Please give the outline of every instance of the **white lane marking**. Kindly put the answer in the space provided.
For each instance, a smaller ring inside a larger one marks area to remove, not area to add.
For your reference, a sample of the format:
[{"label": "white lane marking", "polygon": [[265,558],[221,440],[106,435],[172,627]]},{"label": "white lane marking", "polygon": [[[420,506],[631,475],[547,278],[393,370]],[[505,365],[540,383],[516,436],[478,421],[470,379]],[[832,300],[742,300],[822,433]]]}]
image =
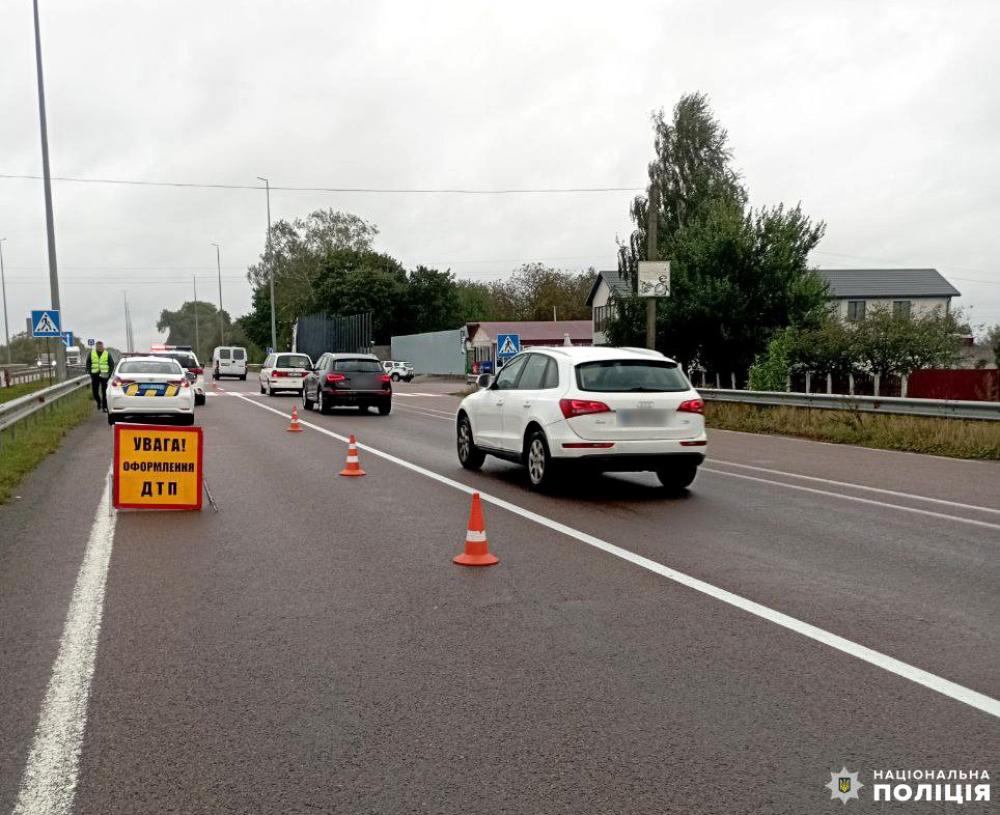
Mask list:
[{"label": "white lane marking", "polygon": [[[964,703],[995,717],[1000,717],[1000,701],[887,655],[686,574],[488,493],[478,490],[418,465],[358,442],[360,449],[467,494],[479,492],[482,500],[694,590],[927,688],[954,700]],[[343,442],[348,441],[347,437],[306,421],[301,421],[303,426]],[[246,402],[285,418],[281,412],[250,400]]]},{"label": "white lane marking", "polygon": [[42,706],[32,745],[22,779],[14,815],[68,815],[72,811],[77,781],[79,757],[86,724],[87,710],[103,611],[105,588],[114,537],[117,514],[111,512],[111,489],[107,483],[96,512],[82,563],[71,599],[57,655]]},{"label": "white lane marking", "polygon": [[[704,472],[746,479],[781,487],[835,497],[867,504],[990,528],[1000,529],[1000,525],[984,521],[897,504],[879,501],[772,480],[718,470],[704,465],[699,469]],[[705,464],[717,463],[730,466],[742,467],[845,487],[888,494],[920,501],[937,503],[977,511],[1000,513],[1000,511],[976,505],[969,505],[905,493],[797,474],[709,458]],[[418,409],[406,407],[402,408],[405,412],[443,420],[454,421],[453,415],[439,416],[427,413],[425,408]]]},{"label": "white lane marking", "polygon": [[784,488],[837,498],[843,500],[892,509],[935,518],[1000,530],[1000,524],[944,513],[897,504],[893,504],[877,500],[799,485],[737,473],[727,472],[702,465],[699,470],[704,472],[753,481]]},{"label": "white lane marking", "polygon": [[994,508],[957,502],[898,491],[829,479],[734,462],[713,457],[709,459],[708,463],[719,464],[805,480],[898,497],[987,513],[993,513],[1000,514],[1000,508]]},{"label": "white lane marking", "polygon": [[455,421],[455,414],[424,407],[412,407],[408,405],[397,405],[396,408],[406,413],[417,414],[450,422]]},{"label": "white lane marking", "polygon": [[446,396],[449,394],[443,394],[419,392],[411,392],[393,391],[393,396],[414,397],[429,397],[436,398]]}]

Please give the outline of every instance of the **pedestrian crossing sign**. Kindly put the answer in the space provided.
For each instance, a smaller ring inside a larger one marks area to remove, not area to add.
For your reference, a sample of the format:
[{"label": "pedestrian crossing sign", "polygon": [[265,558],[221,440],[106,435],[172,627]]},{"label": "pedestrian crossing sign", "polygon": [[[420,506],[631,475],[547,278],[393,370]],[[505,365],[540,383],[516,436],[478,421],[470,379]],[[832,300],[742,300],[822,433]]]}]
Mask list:
[{"label": "pedestrian crossing sign", "polygon": [[60,324],[60,314],[58,310],[51,309],[47,310],[32,310],[31,315],[32,337],[37,338],[53,337],[54,338],[61,338],[62,334]]},{"label": "pedestrian crossing sign", "polygon": [[500,358],[507,358],[515,356],[521,352],[520,336],[517,334],[497,334],[497,356]]}]

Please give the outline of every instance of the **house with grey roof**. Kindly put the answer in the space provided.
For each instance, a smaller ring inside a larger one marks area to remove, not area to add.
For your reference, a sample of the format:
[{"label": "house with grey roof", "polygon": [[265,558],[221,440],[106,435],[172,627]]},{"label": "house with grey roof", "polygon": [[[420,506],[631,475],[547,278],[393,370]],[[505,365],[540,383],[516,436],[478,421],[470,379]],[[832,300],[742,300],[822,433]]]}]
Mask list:
[{"label": "house with grey roof", "polygon": [[592,308],[593,340],[593,345],[604,345],[608,343],[606,332],[608,322],[614,313],[614,305],[611,301],[614,294],[626,295],[631,291],[628,279],[617,270],[603,270],[598,273],[586,302]]},{"label": "house with grey roof", "polygon": [[899,269],[818,269],[817,273],[827,282],[833,311],[844,321],[852,322],[860,320],[873,309],[884,308],[898,315],[917,316],[939,310],[943,313],[949,313],[951,299],[961,295],[935,268],[903,268]]}]

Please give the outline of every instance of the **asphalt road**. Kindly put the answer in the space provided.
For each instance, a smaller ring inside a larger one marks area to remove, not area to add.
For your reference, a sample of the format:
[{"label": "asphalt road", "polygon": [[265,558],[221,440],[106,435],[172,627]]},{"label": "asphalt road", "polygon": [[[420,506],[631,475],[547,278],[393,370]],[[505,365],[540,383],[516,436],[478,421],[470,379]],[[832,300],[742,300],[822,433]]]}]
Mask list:
[{"label": "asphalt road", "polygon": [[[529,492],[522,469],[490,460],[480,474],[462,471],[454,454],[454,385],[400,384],[391,416],[309,413],[303,434],[285,433],[294,397],[263,397],[252,383],[226,382],[197,415],[205,431],[205,469],[220,513],[117,513],[92,675],[86,678],[84,703],[56,709],[79,727],[83,742],[67,768],[39,761],[32,750],[74,596],[110,464],[111,430],[98,418],[73,433],[24,485],[20,499],[0,512],[0,812],[12,812],[35,770],[43,785],[61,772],[71,785],[47,798],[75,813],[418,813],[800,813],[862,811],[950,812],[956,804],[873,803],[872,770],[999,770],[1000,724],[996,714],[956,697],[957,685],[991,701],[1000,698],[1000,466],[717,431],[710,434],[710,458],[686,497],[666,498],[651,475],[606,476],[575,481],[550,496]],[[450,563],[464,539],[470,496],[464,486],[483,491],[489,542],[502,563],[488,570],[463,569]],[[833,802],[824,786],[841,766],[862,773],[861,801]],[[348,433],[358,434],[365,479],[339,478]],[[959,812],[991,811],[985,804],[966,803]]]}]

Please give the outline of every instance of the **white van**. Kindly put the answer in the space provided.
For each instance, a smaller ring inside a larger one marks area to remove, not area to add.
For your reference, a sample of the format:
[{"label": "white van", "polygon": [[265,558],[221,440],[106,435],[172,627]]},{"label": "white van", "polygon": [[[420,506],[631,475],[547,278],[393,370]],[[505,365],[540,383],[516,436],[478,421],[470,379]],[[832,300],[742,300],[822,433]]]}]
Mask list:
[{"label": "white van", "polygon": [[224,376],[233,376],[245,381],[247,377],[247,356],[246,349],[242,347],[224,346],[213,349],[213,368],[212,373],[213,379],[217,380]]}]

